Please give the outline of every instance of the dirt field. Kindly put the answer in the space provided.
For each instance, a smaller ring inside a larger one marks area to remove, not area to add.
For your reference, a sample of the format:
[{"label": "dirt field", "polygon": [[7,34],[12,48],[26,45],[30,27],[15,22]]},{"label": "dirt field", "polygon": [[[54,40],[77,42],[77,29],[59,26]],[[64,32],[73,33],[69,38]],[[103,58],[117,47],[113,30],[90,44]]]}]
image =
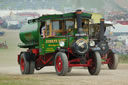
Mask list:
[{"label": "dirt field", "polygon": [[56,75],[54,67],[46,67],[39,71],[36,71],[35,74],[31,75],[21,75],[19,66],[17,63],[17,56],[20,51],[25,49],[19,49],[17,46],[17,45],[20,41],[18,36],[18,32],[20,31],[14,30],[6,30],[0,29],[1,30],[6,32],[5,35],[0,37],[0,42],[2,42],[6,40],[9,48],[7,49],[0,49],[0,85],[128,85],[128,64],[119,64],[118,69],[116,70],[108,70],[107,66],[106,65],[102,66],[102,69],[99,75],[97,76],[93,76],[89,75],[88,71],[87,69],[79,68],[74,68],[71,73],[69,73],[65,76],[58,76]]},{"label": "dirt field", "polygon": [[[8,83],[10,84],[7,83],[9,85],[13,85],[14,82],[15,84],[18,78],[18,81],[23,85],[28,84],[28,85],[32,83],[32,85],[36,84],[43,85],[52,85],[50,84],[55,85],[128,85],[128,64],[119,64],[118,69],[116,70],[108,70],[107,66],[106,65],[102,66],[102,69],[99,75],[97,76],[93,76],[89,75],[88,71],[87,69],[79,68],[74,68],[71,73],[69,73],[65,76],[58,76],[56,75],[54,67],[46,67],[39,71],[36,71],[35,74],[31,75],[21,75],[20,72],[19,66],[2,67],[0,69],[0,73],[2,76],[6,76],[8,75],[11,80],[12,84]],[[1,79],[3,79],[3,81],[0,80],[0,83],[2,83],[4,81],[4,77],[2,78],[0,78]],[[35,81],[34,83],[32,82]],[[0,84],[0,85],[2,85],[2,84]],[[5,84],[4,82],[3,85],[4,83]]]}]

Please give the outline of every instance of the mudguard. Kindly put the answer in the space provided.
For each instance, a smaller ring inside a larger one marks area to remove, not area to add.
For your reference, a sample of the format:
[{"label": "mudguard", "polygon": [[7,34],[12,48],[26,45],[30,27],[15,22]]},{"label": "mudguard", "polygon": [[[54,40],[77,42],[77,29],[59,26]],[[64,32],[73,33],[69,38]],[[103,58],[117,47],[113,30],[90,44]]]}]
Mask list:
[{"label": "mudguard", "polygon": [[56,52],[67,52],[67,49],[63,48],[58,48],[57,47]]},{"label": "mudguard", "polygon": [[65,49],[60,49],[59,52],[67,52],[67,50]]},{"label": "mudguard", "polygon": [[18,57],[18,64],[20,64],[20,58],[22,53],[25,53],[25,59],[28,61],[35,61],[36,58],[34,54],[27,52],[21,52],[19,56]]}]

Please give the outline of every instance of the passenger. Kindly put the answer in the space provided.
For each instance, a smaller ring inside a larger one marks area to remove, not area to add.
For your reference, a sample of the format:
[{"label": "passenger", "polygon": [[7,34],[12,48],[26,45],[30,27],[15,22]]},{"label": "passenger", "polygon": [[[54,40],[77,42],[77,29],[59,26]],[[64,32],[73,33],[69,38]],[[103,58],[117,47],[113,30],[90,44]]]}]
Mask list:
[{"label": "passenger", "polygon": [[87,23],[86,25],[83,21],[82,23],[82,28],[85,33],[88,34],[88,28]]},{"label": "passenger", "polygon": [[45,26],[41,28],[41,37],[45,38]]},{"label": "passenger", "polygon": [[43,38],[45,38],[45,29],[42,30]]},{"label": "passenger", "polygon": [[43,36],[43,29],[47,28],[45,26],[45,22],[41,22],[40,30],[40,34],[42,38]]}]

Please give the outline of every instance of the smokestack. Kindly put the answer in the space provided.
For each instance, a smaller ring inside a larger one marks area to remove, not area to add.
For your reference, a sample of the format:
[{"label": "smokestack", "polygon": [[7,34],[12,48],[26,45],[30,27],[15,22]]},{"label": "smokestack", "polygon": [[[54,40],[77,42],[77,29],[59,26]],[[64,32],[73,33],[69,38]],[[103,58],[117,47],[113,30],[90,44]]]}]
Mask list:
[{"label": "smokestack", "polygon": [[82,16],[81,18],[82,11],[81,10],[77,10],[76,12],[77,24],[77,28],[79,33],[81,33],[82,29]]},{"label": "smokestack", "polygon": [[104,19],[100,19],[100,40],[103,40],[104,38],[104,28],[105,30],[104,25]]}]

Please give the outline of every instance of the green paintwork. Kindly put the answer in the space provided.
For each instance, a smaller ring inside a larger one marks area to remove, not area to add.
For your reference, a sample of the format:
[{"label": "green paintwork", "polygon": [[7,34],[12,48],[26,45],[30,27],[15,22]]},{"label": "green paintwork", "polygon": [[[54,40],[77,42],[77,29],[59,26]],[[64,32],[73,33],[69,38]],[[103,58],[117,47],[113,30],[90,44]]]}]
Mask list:
[{"label": "green paintwork", "polygon": [[26,44],[30,43],[34,43],[38,42],[38,33],[39,35],[38,27],[37,23],[33,23],[31,24],[25,24],[21,29],[19,35],[22,42]]},{"label": "green paintwork", "polygon": [[17,45],[21,48],[28,48],[32,47],[39,48],[38,46],[39,46],[38,42],[34,43],[29,43],[23,44],[25,43],[20,43]]},{"label": "green paintwork", "polygon": [[[39,41],[40,45],[39,43],[40,46],[39,46],[41,50],[40,54],[43,55],[46,53],[50,53],[55,52],[56,48],[61,46],[59,46],[59,41],[63,40],[67,40],[65,39],[67,38],[63,37],[56,38],[58,37],[54,38],[44,38],[46,39],[40,38],[40,43]],[[65,46],[63,47],[68,47],[67,41],[65,41]]]},{"label": "green paintwork", "polygon": [[[39,43],[40,51],[41,49],[40,55],[43,55],[47,53],[51,53],[55,52],[58,47],[60,47],[59,43],[60,41],[64,41],[65,45],[64,44],[64,48],[68,48],[69,47],[70,48],[75,40],[76,40],[76,37],[58,37],[50,38],[46,38],[44,39],[40,37],[40,42]],[[89,37],[84,37],[82,38],[87,40],[88,38]],[[48,41],[49,41],[49,42],[48,43]]]},{"label": "green paintwork", "polygon": [[[64,49],[65,48],[71,47],[73,43],[76,39],[76,37],[74,36],[77,32],[77,29],[74,29],[70,32],[66,34],[70,36],[68,37],[64,36],[60,36],[60,34],[59,34],[55,37],[44,38],[40,36],[40,31],[39,33],[40,25],[40,21],[51,20],[57,20],[72,19],[70,18],[74,19],[76,16],[76,14],[74,13],[68,13],[66,14],[52,15],[48,15],[42,16],[38,18],[34,19],[28,21],[29,24],[27,24],[22,27],[20,31],[20,38],[23,43],[18,45],[19,47],[24,48],[39,48],[39,54],[41,55],[45,55],[47,53],[52,53],[56,51],[57,47],[60,47],[59,43],[60,41],[64,41],[65,43]],[[82,18],[87,19],[91,19],[91,14],[86,13],[82,13]],[[87,35],[86,37],[82,37],[85,39],[88,39]]]}]

